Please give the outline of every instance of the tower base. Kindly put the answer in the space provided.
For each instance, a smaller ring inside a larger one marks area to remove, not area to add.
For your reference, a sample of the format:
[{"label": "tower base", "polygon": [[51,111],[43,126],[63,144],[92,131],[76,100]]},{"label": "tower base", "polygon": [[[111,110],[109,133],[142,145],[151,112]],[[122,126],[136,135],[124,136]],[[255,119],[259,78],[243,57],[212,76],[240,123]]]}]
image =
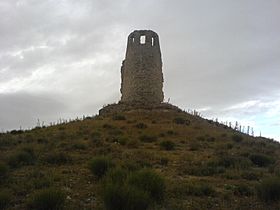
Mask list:
[{"label": "tower base", "polygon": [[182,112],[182,110],[176,106],[173,105],[168,103],[153,104],[142,106],[144,105],[135,105],[123,103],[120,102],[116,104],[110,104],[106,106],[99,110],[99,115],[101,116],[105,116],[117,114],[122,112],[126,112],[139,110],[150,111],[148,110],[155,111],[171,111]]}]

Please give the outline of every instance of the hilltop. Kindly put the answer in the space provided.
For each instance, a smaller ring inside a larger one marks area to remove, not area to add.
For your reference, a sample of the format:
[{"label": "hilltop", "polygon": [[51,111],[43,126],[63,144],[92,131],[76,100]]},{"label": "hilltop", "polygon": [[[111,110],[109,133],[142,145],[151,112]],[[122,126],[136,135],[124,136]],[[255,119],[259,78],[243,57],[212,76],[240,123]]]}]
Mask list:
[{"label": "hilltop", "polygon": [[[0,208],[15,209],[30,209],[39,204],[43,210],[49,197],[41,194],[50,190],[52,199],[57,199],[65,209],[105,209],[104,202],[114,202],[104,198],[105,186],[109,176],[114,180],[113,174],[119,174],[117,181],[122,180],[126,186],[124,179],[119,175],[131,174],[147,170],[157,176],[164,186],[155,193],[163,193],[159,201],[149,205],[149,209],[170,209],[174,210],[189,209],[278,209],[280,192],[276,190],[270,193],[271,181],[273,186],[279,185],[280,164],[279,166],[280,148],[279,143],[263,138],[257,138],[246,135],[220,124],[176,110],[143,110],[139,109],[106,116],[97,116],[80,121],[43,128],[36,128],[30,131],[0,134]],[[98,158],[106,162],[99,177],[93,165]],[[106,168],[110,168],[111,172],[106,174]],[[130,184],[132,178],[127,178]],[[129,191],[132,196],[135,191]],[[137,194],[145,197],[147,194]]]}]

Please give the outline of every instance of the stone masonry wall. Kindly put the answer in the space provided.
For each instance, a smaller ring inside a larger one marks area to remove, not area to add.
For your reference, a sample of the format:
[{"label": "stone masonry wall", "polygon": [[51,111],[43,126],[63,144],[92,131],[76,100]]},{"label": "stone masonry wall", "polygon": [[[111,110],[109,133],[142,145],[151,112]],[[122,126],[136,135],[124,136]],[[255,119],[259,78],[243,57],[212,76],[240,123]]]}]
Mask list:
[{"label": "stone masonry wall", "polygon": [[128,36],[128,40],[125,60],[123,62],[121,69],[121,78],[122,76],[121,91],[122,95],[121,99],[121,103],[134,104],[143,104],[141,105],[150,104],[160,104],[163,100],[163,90],[162,92],[163,84],[162,61],[158,35],[154,32],[150,30],[138,30],[133,32]]}]

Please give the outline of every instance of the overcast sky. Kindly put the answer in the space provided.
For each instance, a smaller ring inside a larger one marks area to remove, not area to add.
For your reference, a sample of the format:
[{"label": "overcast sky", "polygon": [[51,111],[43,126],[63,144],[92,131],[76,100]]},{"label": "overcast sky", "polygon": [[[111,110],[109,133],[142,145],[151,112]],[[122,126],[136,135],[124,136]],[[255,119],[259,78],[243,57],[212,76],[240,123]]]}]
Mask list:
[{"label": "overcast sky", "polygon": [[120,99],[120,67],[124,58],[128,33],[136,29],[151,29],[159,34],[163,60],[164,85],[165,99],[185,110],[190,109],[200,110],[204,116],[221,120],[237,120],[243,124],[253,126],[257,134],[262,130],[262,135],[280,140],[280,0],[143,0],[139,1],[125,0],[59,0],[0,0],[0,129],[11,129],[28,128],[35,125],[38,118],[42,121],[49,122],[62,118],[72,118],[78,116],[96,114],[104,104],[116,102]]}]

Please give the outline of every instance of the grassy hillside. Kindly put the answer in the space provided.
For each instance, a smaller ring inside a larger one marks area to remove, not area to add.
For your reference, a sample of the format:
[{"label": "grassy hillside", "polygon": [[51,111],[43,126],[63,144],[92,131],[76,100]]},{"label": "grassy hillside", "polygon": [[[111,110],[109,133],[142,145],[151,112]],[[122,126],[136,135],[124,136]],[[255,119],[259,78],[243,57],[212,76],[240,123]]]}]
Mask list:
[{"label": "grassy hillside", "polygon": [[[245,135],[226,127],[183,112],[167,111],[143,111],[137,110],[106,117],[98,116],[90,119],[44,128],[37,128],[30,131],[5,134],[0,134],[0,209],[49,209],[52,203],[59,209],[106,209],[118,209],[117,205],[132,206],[136,203],[139,208],[178,210],[189,209],[203,210],[208,209],[279,209],[280,191],[280,161],[280,147],[278,143],[262,138],[256,138]],[[124,205],[119,202],[131,202]]]}]

